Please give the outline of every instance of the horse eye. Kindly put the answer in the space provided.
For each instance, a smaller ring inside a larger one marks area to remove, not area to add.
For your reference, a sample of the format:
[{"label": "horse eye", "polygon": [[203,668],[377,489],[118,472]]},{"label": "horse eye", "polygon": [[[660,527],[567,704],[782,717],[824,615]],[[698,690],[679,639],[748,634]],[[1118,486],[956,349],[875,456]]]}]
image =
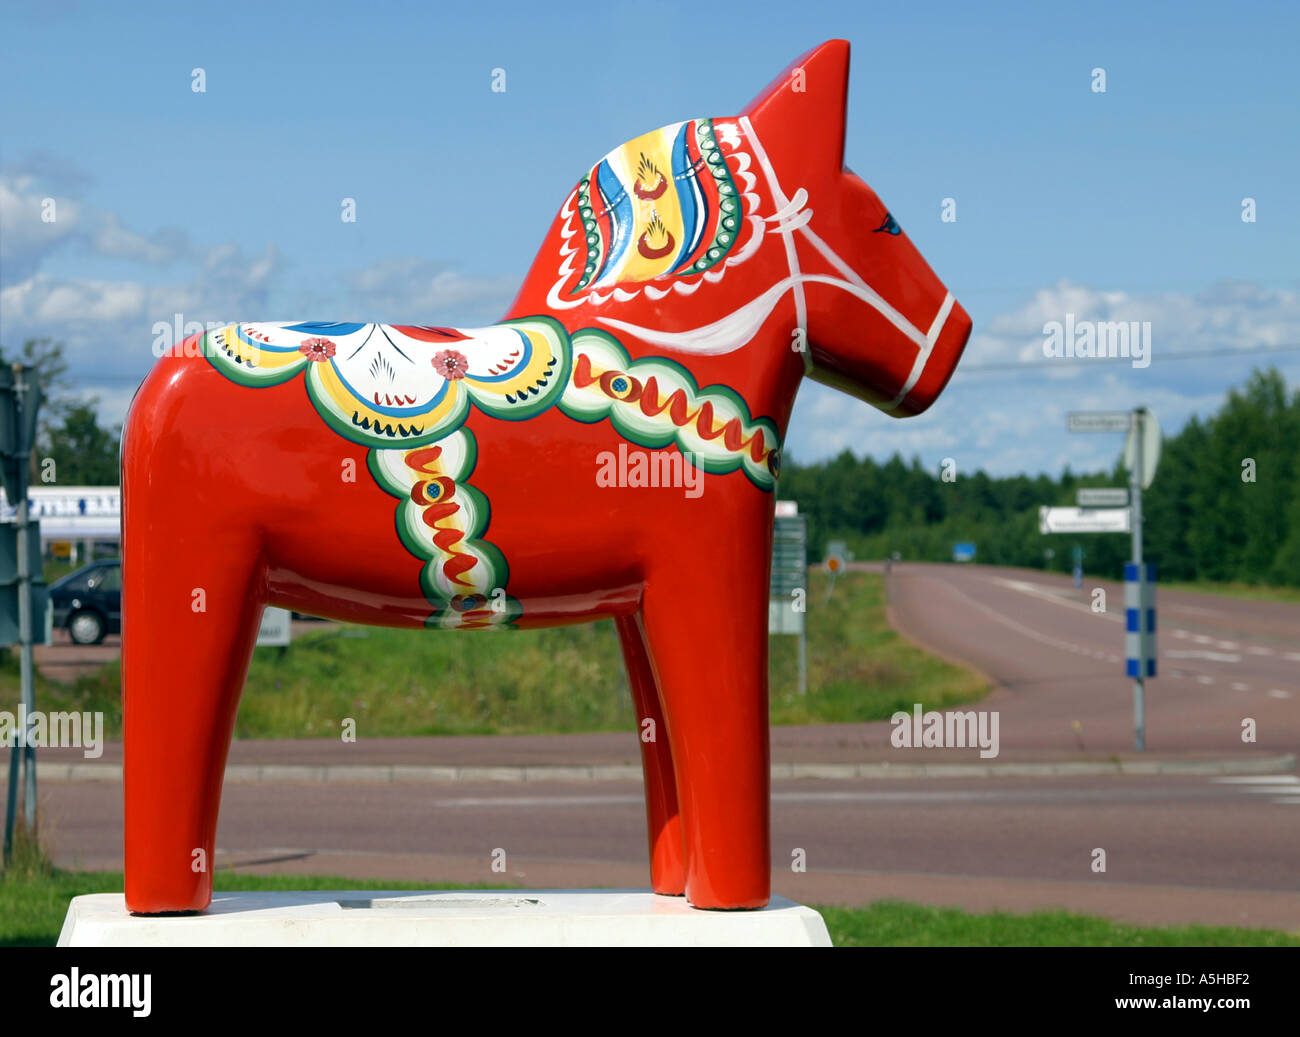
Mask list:
[{"label": "horse eye", "polygon": [[892,235],[897,235],[901,233],[901,227],[888,211],[884,217],[881,223],[872,233],[886,232]]}]

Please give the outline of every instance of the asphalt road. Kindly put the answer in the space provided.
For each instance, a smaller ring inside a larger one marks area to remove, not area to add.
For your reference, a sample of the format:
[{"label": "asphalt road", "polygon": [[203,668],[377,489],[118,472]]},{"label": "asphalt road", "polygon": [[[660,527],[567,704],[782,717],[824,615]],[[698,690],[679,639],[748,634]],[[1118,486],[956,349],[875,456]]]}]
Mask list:
[{"label": "asphalt road", "polygon": [[[986,703],[1000,712],[1003,753],[1075,745],[1083,751],[1117,751],[1134,749],[1133,682],[1124,675],[1124,604],[1122,584],[1086,579],[1077,591],[1068,579],[1047,574],[979,566],[913,564],[896,566],[888,581],[895,627],[924,647],[979,668],[999,686]],[[1147,751],[1242,750],[1243,719],[1255,720],[1256,748],[1290,752],[1300,747],[1300,606],[1179,592],[1158,591],[1158,676],[1146,682]],[[1094,589],[1105,591],[1106,612],[1092,611]]]},{"label": "asphalt road", "polygon": [[[1174,777],[1012,778],[777,782],[773,798],[773,862],[775,891],[808,902],[864,903],[888,895],[977,908],[1065,906],[1148,923],[1178,921],[1300,927],[1300,781],[1293,775],[1234,778]],[[355,785],[230,783],[226,788],[218,840],[218,868],[545,886],[643,886],[648,884],[641,791],[639,785]],[[117,868],[121,851],[120,785],[105,783],[46,783],[43,824],[64,864],[93,868]],[[492,853],[505,849],[507,873],[492,872]],[[794,851],[804,850],[807,872],[791,871]],[[1097,848],[1105,851],[1105,873],[1092,871]]]}]

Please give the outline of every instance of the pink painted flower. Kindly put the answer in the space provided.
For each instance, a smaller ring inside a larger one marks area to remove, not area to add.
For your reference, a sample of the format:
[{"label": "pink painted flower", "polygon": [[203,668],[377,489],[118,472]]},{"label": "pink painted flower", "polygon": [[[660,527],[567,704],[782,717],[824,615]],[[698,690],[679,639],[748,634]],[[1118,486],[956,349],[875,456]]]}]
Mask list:
[{"label": "pink painted flower", "polygon": [[331,340],[320,337],[305,338],[298,348],[311,362],[323,362],[334,356],[336,351],[336,344]]},{"label": "pink painted flower", "polygon": [[450,349],[446,349],[438,352],[432,360],[432,367],[443,377],[448,380],[457,380],[463,378],[467,374],[468,366],[467,358],[460,352]]}]

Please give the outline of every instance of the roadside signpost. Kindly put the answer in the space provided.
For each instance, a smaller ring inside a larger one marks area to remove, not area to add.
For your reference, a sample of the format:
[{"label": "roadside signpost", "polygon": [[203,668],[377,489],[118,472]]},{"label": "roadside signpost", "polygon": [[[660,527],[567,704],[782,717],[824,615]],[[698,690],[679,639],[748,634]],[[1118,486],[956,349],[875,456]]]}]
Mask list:
[{"label": "roadside signpost", "polygon": [[1130,512],[1128,508],[1116,509],[1093,509],[1062,507],[1039,507],[1039,526],[1041,534],[1062,533],[1111,532],[1130,532]]},{"label": "roadside signpost", "polygon": [[1066,417],[1069,432],[1126,432],[1124,463],[1129,472],[1129,487],[1080,489],[1077,498],[1078,508],[1040,508],[1040,532],[1129,532],[1132,538],[1132,561],[1125,566],[1126,643],[1126,674],[1134,679],[1135,744],[1138,751],[1145,750],[1145,679],[1156,676],[1155,566],[1144,563],[1142,532],[1142,491],[1151,485],[1160,456],[1161,434],[1157,420],[1144,406],[1129,412],[1072,412]]},{"label": "roadside signpost", "polygon": [[257,647],[269,646],[286,647],[291,643],[292,634],[290,610],[272,606],[265,606],[256,642]]},{"label": "roadside signpost", "polygon": [[[37,417],[42,401],[42,392],[31,367],[19,364],[10,366],[0,365],[0,480],[9,499],[17,502],[13,534],[13,600],[17,637],[20,647],[20,693],[25,717],[35,715],[33,643],[35,639],[36,588],[43,588],[40,554],[39,521],[33,523],[29,517],[28,492],[29,467],[35,442]],[[21,755],[24,793],[24,818],[26,826],[35,829],[37,804],[35,747],[21,730],[10,753],[3,854],[7,864],[11,856],[16,815],[16,789]],[[3,596],[4,611],[8,612],[9,596]],[[46,609],[43,599],[40,608]]]},{"label": "roadside signpost", "polygon": [[828,577],[825,601],[829,602],[834,590],[837,576],[844,569],[851,554],[847,549],[846,541],[836,540],[828,542],[824,564]]},{"label": "roadside signpost", "polygon": [[1123,411],[1072,412],[1067,415],[1067,427],[1069,432],[1128,432],[1132,426],[1133,416],[1131,412]]},{"label": "roadside signpost", "polygon": [[1106,487],[1104,488],[1082,488],[1078,490],[1076,502],[1079,508],[1127,508],[1129,501],[1128,491],[1126,487]]},{"label": "roadside signpost", "polygon": [[807,682],[806,626],[807,578],[806,517],[798,514],[796,502],[778,501],[776,507],[769,598],[769,633],[798,635],[798,688],[800,696],[806,694]]}]

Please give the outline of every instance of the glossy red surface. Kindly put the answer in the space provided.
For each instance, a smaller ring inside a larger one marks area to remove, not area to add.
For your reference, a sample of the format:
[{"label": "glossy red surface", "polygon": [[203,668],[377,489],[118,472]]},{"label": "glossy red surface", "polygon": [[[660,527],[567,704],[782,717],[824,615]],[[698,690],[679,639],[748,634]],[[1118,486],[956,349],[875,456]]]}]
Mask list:
[{"label": "glossy red surface", "polygon": [[[424,563],[395,532],[395,500],[366,469],[371,448],[332,428],[298,379],[254,387],[234,381],[192,342],[156,364],[131,405],[123,449],[126,898],[130,910],[145,913],[203,910],[210,902],[212,858],[224,767],[239,697],[265,603],[348,621],[397,626],[425,626],[437,604],[421,587]],[[756,908],[768,903],[770,885],[767,618],[774,493],[761,470],[703,473],[700,490],[599,485],[600,456],[623,448],[659,456],[679,450],[630,440],[608,419],[588,422],[552,406],[524,420],[508,420],[471,408],[464,423],[478,444],[471,485],[491,503],[484,537],[506,560],[515,627],[616,618],[638,713],[654,722],[655,740],[642,743],[653,888],[707,908]],[[674,362],[661,388],[683,368],[699,393],[682,404],[736,397],[783,436],[800,381],[806,373],[905,415],[925,410],[946,385],[969,335],[971,323],[865,183],[842,166],[849,44],[832,40],[795,62],[736,118],[714,120],[732,174],[746,195],[749,255],[703,275],[668,275],[619,293],[573,290],[578,276],[558,276],[575,194],[558,215],[508,317],[551,316],[570,334],[587,327],[613,333],[632,361],[654,356]],[[719,422],[702,455],[733,465],[740,449]],[[636,198],[663,206],[663,187],[646,171],[636,183]],[[649,263],[667,250],[653,227],[640,254]],[[810,354],[797,350],[803,327]]]}]

